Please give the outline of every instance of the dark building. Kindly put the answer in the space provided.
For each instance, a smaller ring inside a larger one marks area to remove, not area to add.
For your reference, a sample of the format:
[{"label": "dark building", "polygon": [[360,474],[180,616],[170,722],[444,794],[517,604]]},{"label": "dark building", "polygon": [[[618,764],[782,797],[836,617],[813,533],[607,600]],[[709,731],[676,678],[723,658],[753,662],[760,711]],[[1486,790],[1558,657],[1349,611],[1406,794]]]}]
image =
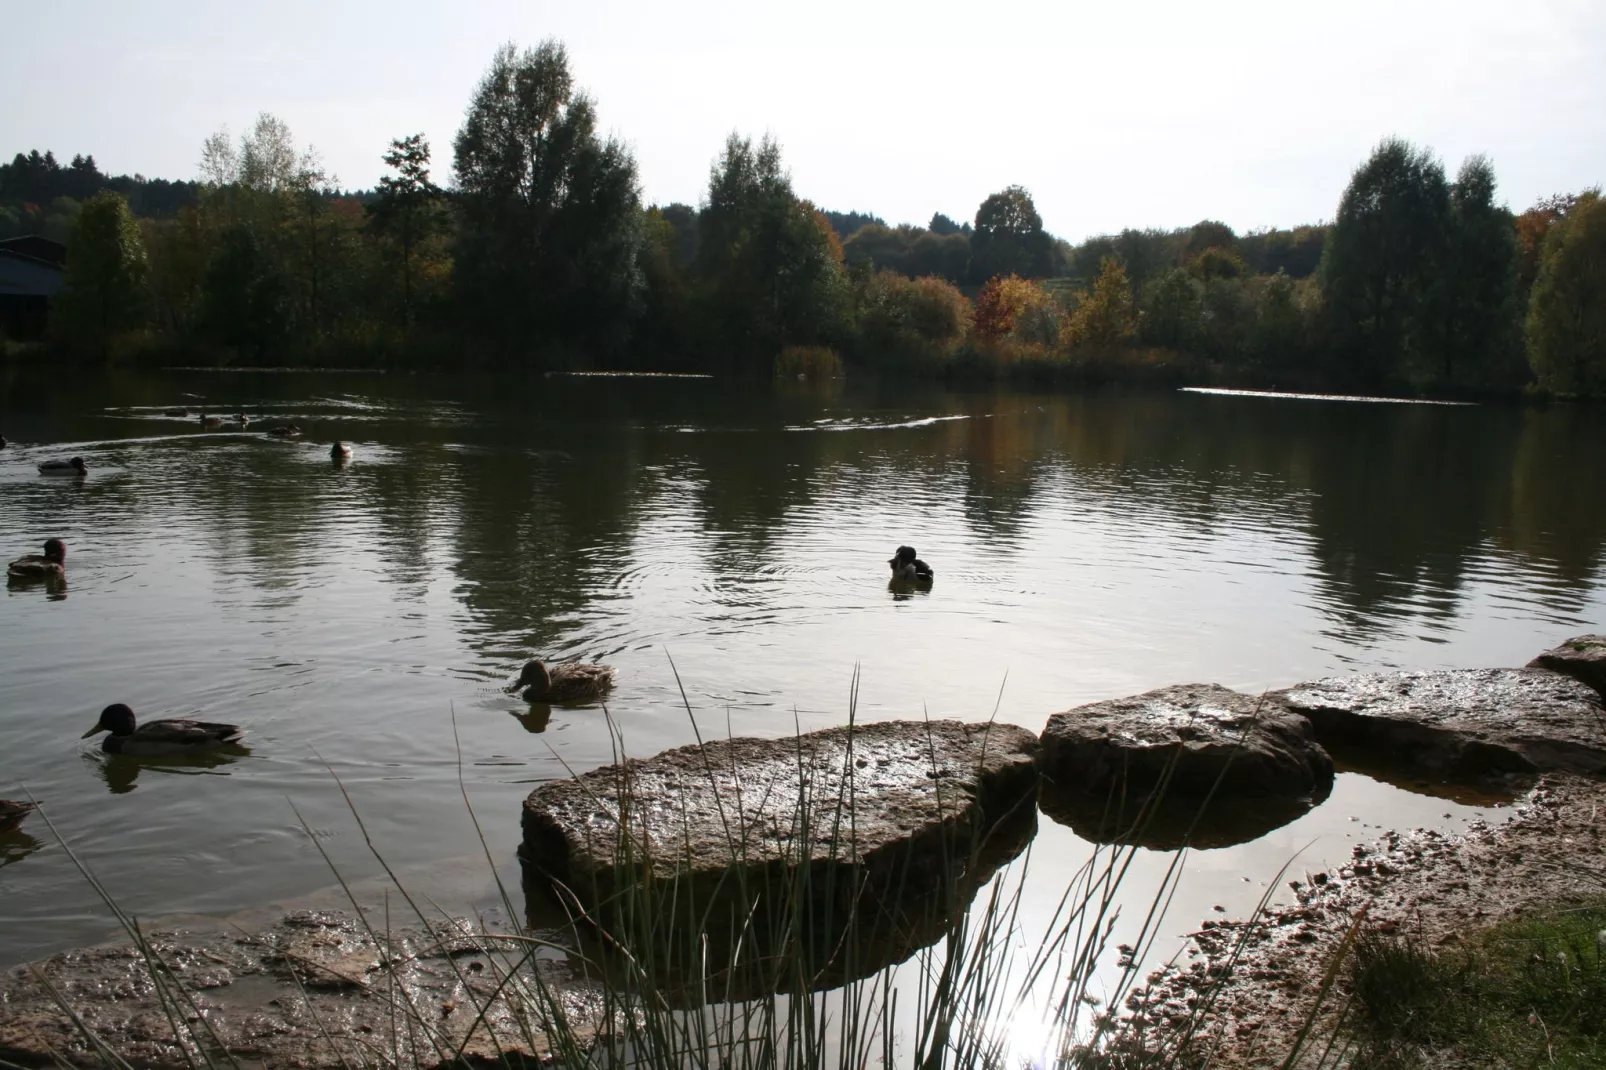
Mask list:
[{"label": "dark building", "polygon": [[11,339],[32,340],[43,336],[48,323],[50,303],[63,287],[67,253],[66,245],[38,236],[29,235],[0,241],[0,333]]}]

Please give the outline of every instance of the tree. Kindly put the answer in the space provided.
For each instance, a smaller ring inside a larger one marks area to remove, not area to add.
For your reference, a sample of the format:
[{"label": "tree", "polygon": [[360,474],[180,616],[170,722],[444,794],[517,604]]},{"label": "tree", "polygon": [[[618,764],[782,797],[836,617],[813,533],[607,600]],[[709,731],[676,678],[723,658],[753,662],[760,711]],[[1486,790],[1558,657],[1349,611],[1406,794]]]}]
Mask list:
[{"label": "tree", "polygon": [[[976,299],[973,314],[973,333],[981,339],[990,340],[1019,335],[1023,326],[1037,336],[1021,340],[1041,341],[1051,344],[1054,339],[1043,337],[1053,306],[1052,297],[1038,284],[1014,275],[994,277],[983,286]],[[1057,337],[1058,320],[1052,320],[1053,332]]]},{"label": "tree", "polygon": [[716,345],[727,354],[767,369],[782,345],[832,344],[846,333],[849,297],[842,250],[827,219],[808,202],[797,199],[781,163],[780,145],[767,136],[755,147],[750,140],[733,133],[711,169],[707,199],[700,216],[697,271],[707,305],[704,317]]},{"label": "tree", "polygon": [[1440,290],[1437,313],[1443,334],[1439,337],[1440,364],[1436,370],[1443,383],[1485,384],[1514,378],[1514,369],[1520,369],[1520,322],[1518,313],[1516,235],[1512,214],[1494,203],[1496,181],[1492,167],[1485,157],[1474,156],[1465,161],[1451,190],[1445,254],[1439,277]]},{"label": "tree", "polygon": [[116,334],[148,323],[149,301],[147,260],[140,230],[123,196],[105,190],[86,201],[76,219],[69,242],[70,260],[55,312],[63,335],[79,343],[103,349]]},{"label": "tree", "polygon": [[382,160],[398,174],[380,177],[377,200],[368,209],[371,224],[377,232],[394,240],[399,248],[403,291],[402,307],[404,324],[410,327],[413,320],[413,274],[415,249],[439,228],[441,191],[429,178],[430,146],[422,133],[393,140]]},{"label": "tree", "polygon": [[1597,191],[1587,191],[1549,232],[1534,289],[1528,319],[1530,361],[1541,386],[1552,393],[1582,397],[1606,397],[1606,204]]},{"label": "tree", "polygon": [[1202,318],[1200,294],[1202,287],[1185,269],[1174,268],[1145,288],[1145,305],[1142,323],[1144,341],[1149,344],[1176,349],[1186,349],[1194,345],[1199,336]]},{"label": "tree", "polygon": [[643,222],[634,158],[622,143],[597,136],[594,102],[574,87],[564,46],[550,39],[522,53],[511,43],[499,48],[474,94],[453,148],[460,217],[455,275],[463,305],[475,313],[477,327],[507,347],[528,347],[533,340],[551,340],[608,348],[621,344],[642,286],[637,257]]},{"label": "tree", "polygon": [[1432,363],[1438,338],[1431,295],[1444,258],[1451,195],[1442,167],[1430,152],[1393,137],[1381,143],[1368,160],[1356,170],[1341,200],[1321,268],[1331,340],[1352,376],[1366,387],[1376,388],[1401,375],[1412,362]]},{"label": "tree", "polygon": [[961,234],[961,226],[951,218],[940,212],[935,212],[928,225],[928,230],[932,233],[940,236]]},{"label": "tree", "polygon": [[1138,319],[1130,284],[1123,266],[1116,257],[1108,257],[1103,262],[1091,293],[1084,295],[1071,315],[1067,327],[1071,345],[1113,346],[1128,343],[1137,331]]},{"label": "tree", "polygon": [[1016,274],[1029,278],[1041,278],[1050,274],[1052,240],[1043,230],[1042,221],[1029,194],[1023,187],[1016,185],[989,196],[978,209],[971,241],[972,255],[972,279],[979,282],[999,275]]},{"label": "tree", "polygon": [[221,235],[221,243],[211,259],[202,284],[201,303],[202,327],[215,341],[249,350],[257,359],[264,359],[285,340],[290,324],[288,292],[278,262],[264,248],[255,229],[242,221],[229,226]]}]

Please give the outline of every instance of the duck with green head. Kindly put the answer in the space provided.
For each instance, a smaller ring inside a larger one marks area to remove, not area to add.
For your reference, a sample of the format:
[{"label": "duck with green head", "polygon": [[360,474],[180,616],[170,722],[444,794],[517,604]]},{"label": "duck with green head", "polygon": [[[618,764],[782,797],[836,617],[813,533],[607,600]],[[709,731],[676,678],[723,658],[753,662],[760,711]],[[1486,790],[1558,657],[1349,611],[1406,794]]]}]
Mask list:
[{"label": "duck with green head", "polygon": [[102,743],[102,750],[110,754],[136,756],[171,755],[197,753],[238,744],[245,730],[235,725],[176,718],[156,720],[138,726],[133,710],[126,705],[119,703],[104,708],[96,725],[84,733],[82,738],[88,738],[102,732],[110,733]]},{"label": "duck with green head", "polygon": [[61,579],[64,575],[66,545],[60,538],[50,538],[43,545],[44,555],[26,555],[10,562],[8,569],[8,576],[15,579],[31,580],[46,579]]},{"label": "duck with green head", "polygon": [[571,662],[550,666],[537,659],[528,662],[517,679],[507,687],[508,692],[521,690],[526,701],[554,704],[590,701],[601,697],[612,687],[616,670],[608,665]]}]

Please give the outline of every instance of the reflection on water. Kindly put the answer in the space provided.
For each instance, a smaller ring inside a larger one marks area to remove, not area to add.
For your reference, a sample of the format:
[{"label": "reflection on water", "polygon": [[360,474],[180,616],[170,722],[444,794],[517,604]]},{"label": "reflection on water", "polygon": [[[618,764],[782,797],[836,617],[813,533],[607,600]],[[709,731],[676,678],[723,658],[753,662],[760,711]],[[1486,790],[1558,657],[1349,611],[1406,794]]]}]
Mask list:
[{"label": "reflection on water", "polygon": [[229,776],[226,767],[252,752],[247,747],[235,745],[199,754],[150,757],[140,757],[102,753],[85,755],[84,760],[94,768],[95,772],[112,794],[125,794],[134,790],[142,771],[149,771],[150,775],[203,776]]},{"label": "reflection on water", "polygon": [[[0,794],[27,785],[132,913],[220,912],[329,885],[330,875],[299,821],[353,878],[376,870],[347,812],[343,787],[394,865],[426,864],[476,841],[458,775],[496,857],[512,858],[520,801],[534,782],[686,743],[701,733],[775,735],[843,723],[853,667],[862,669],[860,717],[998,717],[1037,730],[1054,710],[1185,681],[1217,682],[1249,693],[1354,669],[1515,664],[1606,619],[1600,572],[1606,500],[1580,489],[1606,485],[1606,426],[1588,410],[1374,405],[1240,396],[967,394],[847,382],[823,390],[679,379],[111,373],[34,379],[0,371],[0,528],[14,557],[57,535],[72,545],[70,599],[9,586],[0,611]],[[114,700],[158,716],[194,716],[248,726],[253,757],[216,769],[113,768],[85,750],[74,729]],[[0,962],[100,937],[94,898],[60,852],[43,852],[0,877]],[[528,657],[608,661],[620,671],[606,708],[536,710],[499,689]],[[941,578],[930,591],[888,593],[886,555],[901,542],[915,545]],[[1282,865],[1280,829],[1253,843],[1204,853],[1249,874]],[[37,461],[84,455],[87,479],[43,479]],[[201,408],[252,419],[210,431],[165,410]],[[276,440],[257,429],[295,422],[300,440]],[[328,443],[352,443],[354,463],[333,466]]]}]

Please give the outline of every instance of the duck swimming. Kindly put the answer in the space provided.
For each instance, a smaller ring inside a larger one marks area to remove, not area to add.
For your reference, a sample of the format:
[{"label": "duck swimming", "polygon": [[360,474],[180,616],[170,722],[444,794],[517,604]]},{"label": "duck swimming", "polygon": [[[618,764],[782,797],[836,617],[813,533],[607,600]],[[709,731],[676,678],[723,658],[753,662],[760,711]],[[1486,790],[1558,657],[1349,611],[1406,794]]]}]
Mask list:
[{"label": "duck swimming", "polygon": [[352,454],[352,448],[341,441],[337,441],[331,446],[330,453],[331,459],[338,462],[351,459]]},{"label": "duck swimming", "polygon": [[282,438],[295,438],[301,436],[301,429],[296,425],[292,423],[287,425],[271,428],[267,432],[270,436]]},{"label": "duck swimming", "polygon": [[916,550],[911,546],[904,545],[897,548],[894,557],[889,560],[894,580],[906,581],[929,584],[934,580],[934,570],[916,556]]},{"label": "duck swimming", "polygon": [[600,697],[612,687],[616,670],[608,665],[581,663],[565,663],[549,667],[539,660],[531,660],[524,667],[520,675],[506,690],[513,691],[523,688],[523,697],[529,702],[563,703],[585,701]]},{"label": "duck swimming", "polygon": [[204,427],[209,427],[213,428],[221,426],[223,421],[221,417],[207,415],[203,412],[199,418],[200,424]]},{"label": "duck swimming", "polygon": [[183,719],[161,719],[137,727],[134,713],[127,705],[119,703],[104,708],[96,725],[84,733],[82,738],[88,738],[102,731],[110,733],[102,743],[102,750],[110,754],[136,756],[175,755],[202,752],[238,743],[245,730],[236,725]]},{"label": "duck swimming", "polygon": [[235,416],[234,421],[237,425],[243,428],[249,425],[250,421],[247,415],[242,412],[238,412]]},{"label": "duck swimming", "polygon": [[18,827],[26,816],[37,808],[37,804],[6,800],[0,800],[0,834],[12,831]]},{"label": "duck swimming", "polygon": [[65,543],[56,537],[45,541],[43,555],[26,555],[12,561],[7,571],[10,577],[22,579],[48,579],[63,577],[66,550]]},{"label": "duck swimming", "polygon": [[81,457],[74,457],[69,460],[51,460],[38,463],[39,473],[47,475],[80,475],[87,474],[87,466]]}]

